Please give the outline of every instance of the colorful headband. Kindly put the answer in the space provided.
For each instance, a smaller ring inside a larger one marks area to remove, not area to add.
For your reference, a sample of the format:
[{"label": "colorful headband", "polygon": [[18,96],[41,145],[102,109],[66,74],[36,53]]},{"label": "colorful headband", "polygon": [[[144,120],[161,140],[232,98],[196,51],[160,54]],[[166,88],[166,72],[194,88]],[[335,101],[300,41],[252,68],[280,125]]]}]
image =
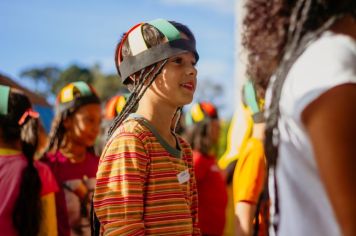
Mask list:
[{"label": "colorful headband", "polygon": [[128,97],[125,95],[119,95],[112,97],[107,103],[105,109],[105,118],[109,120],[114,119],[117,115],[121,113],[126,103]]},{"label": "colorful headband", "polygon": [[[184,52],[193,52],[198,62],[199,57],[195,45],[195,41],[181,38],[180,31],[172,24],[166,20],[162,19],[157,19],[146,23],[153,26],[165,36],[168,41],[152,47],[148,48],[142,33],[142,28],[145,23],[141,23],[134,26],[126,33],[119,46],[116,57],[116,64],[118,71],[124,84],[129,76],[153,64]],[[126,40],[128,41],[132,55],[122,58],[122,47]]]},{"label": "colorful headband", "polygon": [[263,103],[264,103],[263,99],[258,99],[257,95],[256,94],[254,86],[251,80],[248,80],[243,87],[242,94],[242,101],[246,108],[247,107],[248,107],[252,114],[252,116],[254,123],[260,123],[264,122],[265,118],[264,120]]},{"label": "colorful headband", "polygon": [[197,103],[193,105],[188,113],[187,112],[186,119],[186,124],[188,125],[192,125],[192,124],[201,122],[205,120],[206,119],[218,119],[218,115],[216,107],[212,104],[207,102],[200,102],[202,103]]},{"label": "colorful headband", "polygon": [[8,113],[8,103],[10,91],[10,87],[8,86],[0,85],[0,115],[7,115]]},{"label": "colorful headband", "polygon": [[92,103],[99,104],[100,104],[100,101],[93,88],[91,87],[86,83],[82,81],[78,81],[69,84],[62,88],[57,97],[57,107],[56,105],[57,112],[62,112],[69,109],[73,108],[77,108],[84,105]]}]

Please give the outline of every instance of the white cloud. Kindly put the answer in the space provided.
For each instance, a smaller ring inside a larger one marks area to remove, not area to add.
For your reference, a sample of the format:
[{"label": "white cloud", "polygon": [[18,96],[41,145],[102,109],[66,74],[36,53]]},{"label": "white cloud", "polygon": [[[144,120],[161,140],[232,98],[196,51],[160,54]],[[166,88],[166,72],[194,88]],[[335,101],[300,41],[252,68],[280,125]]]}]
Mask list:
[{"label": "white cloud", "polygon": [[235,0],[160,0],[163,4],[178,6],[178,5],[189,6],[196,6],[209,8],[223,13],[233,13],[234,11],[234,4]]}]

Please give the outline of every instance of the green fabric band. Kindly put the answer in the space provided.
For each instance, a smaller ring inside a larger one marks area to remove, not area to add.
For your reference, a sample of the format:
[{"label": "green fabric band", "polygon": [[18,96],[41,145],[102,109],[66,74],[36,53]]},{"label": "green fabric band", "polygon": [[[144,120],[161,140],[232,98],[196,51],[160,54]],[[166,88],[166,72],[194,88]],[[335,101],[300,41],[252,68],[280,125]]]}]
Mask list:
[{"label": "green fabric band", "polygon": [[172,41],[181,38],[180,33],[173,25],[166,20],[162,19],[156,19],[149,22],[148,23],[158,29],[161,33],[165,35],[169,41]]},{"label": "green fabric band", "polygon": [[73,83],[74,87],[75,87],[79,90],[81,95],[84,96],[91,96],[93,94],[90,88],[85,82],[81,81],[78,81]]},{"label": "green fabric band", "polygon": [[8,86],[0,85],[0,115],[7,115],[8,113],[8,103],[10,91],[10,87]]},{"label": "green fabric band", "polygon": [[254,87],[251,81],[247,81],[247,82],[244,87],[244,96],[246,104],[251,110],[253,114],[260,112],[259,106],[257,100],[257,98]]}]

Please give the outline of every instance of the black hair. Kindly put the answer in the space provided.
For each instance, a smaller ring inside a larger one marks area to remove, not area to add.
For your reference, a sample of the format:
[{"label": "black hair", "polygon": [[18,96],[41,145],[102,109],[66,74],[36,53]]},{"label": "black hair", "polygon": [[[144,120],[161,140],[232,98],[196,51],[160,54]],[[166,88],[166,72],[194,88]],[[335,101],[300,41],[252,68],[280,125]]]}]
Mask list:
[{"label": "black hair", "polygon": [[[166,63],[167,63],[168,59],[164,59],[166,60],[161,61],[145,68],[131,76],[133,79],[128,79],[125,83],[131,93],[122,111],[119,116],[114,119],[108,132],[108,140],[116,129],[128,116],[132,112],[139,102],[142,97],[150,86],[161,72]],[[148,24],[144,24],[142,27],[143,36],[148,48],[155,46],[164,42],[165,36],[154,27]],[[125,33],[117,45],[115,53],[115,61],[118,72],[120,75],[118,64],[118,57],[126,57],[132,55],[128,42],[128,40],[125,40]],[[188,27],[180,23],[172,21],[168,21],[173,25],[181,32],[183,33],[191,40],[195,43],[195,38],[193,34]],[[180,116],[181,112],[181,108],[178,108],[175,115]],[[119,50],[122,43],[122,55],[119,55]],[[175,117],[173,119],[180,119]]]},{"label": "black hair", "polygon": [[15,228],[20,236],[37,236],[40,228],[42,207],[40,198],[41,184],[40,178],[37,170],[34,164],[34,155],[37,147],[38,139],[38,119],[27,116],[23,124],[19,125],[19,120],[27,110],[31,108],[30,100],[22,93],[11,90],[9,96],[8,107],[8,111],[7,115],[0,115],[0,120],[2,137],[7,143],[11,143],[20,141],[22,150],[22,152],[26,158],[27,162],[27,166],[23,168],[19,194],[16,200],[12,216],[13,224]]}]

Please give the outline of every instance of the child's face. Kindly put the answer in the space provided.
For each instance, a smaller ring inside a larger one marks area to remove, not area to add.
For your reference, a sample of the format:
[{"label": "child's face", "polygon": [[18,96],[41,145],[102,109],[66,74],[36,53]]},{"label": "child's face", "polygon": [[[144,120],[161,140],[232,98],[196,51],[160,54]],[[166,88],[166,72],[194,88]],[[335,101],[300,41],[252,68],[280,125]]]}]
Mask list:
[{"label": "child's face", "polygon": [[173,57],[168,59],[167,63],[162,70],[161,74],[157,76],[157,77],[151,87],[150,87],[153,92],[166,100],[170,104],[176,107],[179,107],[191,103],[197,84],[197,71],[195,67],[196,61],[194,54],[190,52],[186,52]]},{"label": "child's face", "polygon": [[75,142],[83,145],[87,147],[93,146],[93,145],[100,130],[101,116],[101,109],[99,104],[89,104],[83,106],[79,108],[67,122],[66,128],[71,140]]}]

